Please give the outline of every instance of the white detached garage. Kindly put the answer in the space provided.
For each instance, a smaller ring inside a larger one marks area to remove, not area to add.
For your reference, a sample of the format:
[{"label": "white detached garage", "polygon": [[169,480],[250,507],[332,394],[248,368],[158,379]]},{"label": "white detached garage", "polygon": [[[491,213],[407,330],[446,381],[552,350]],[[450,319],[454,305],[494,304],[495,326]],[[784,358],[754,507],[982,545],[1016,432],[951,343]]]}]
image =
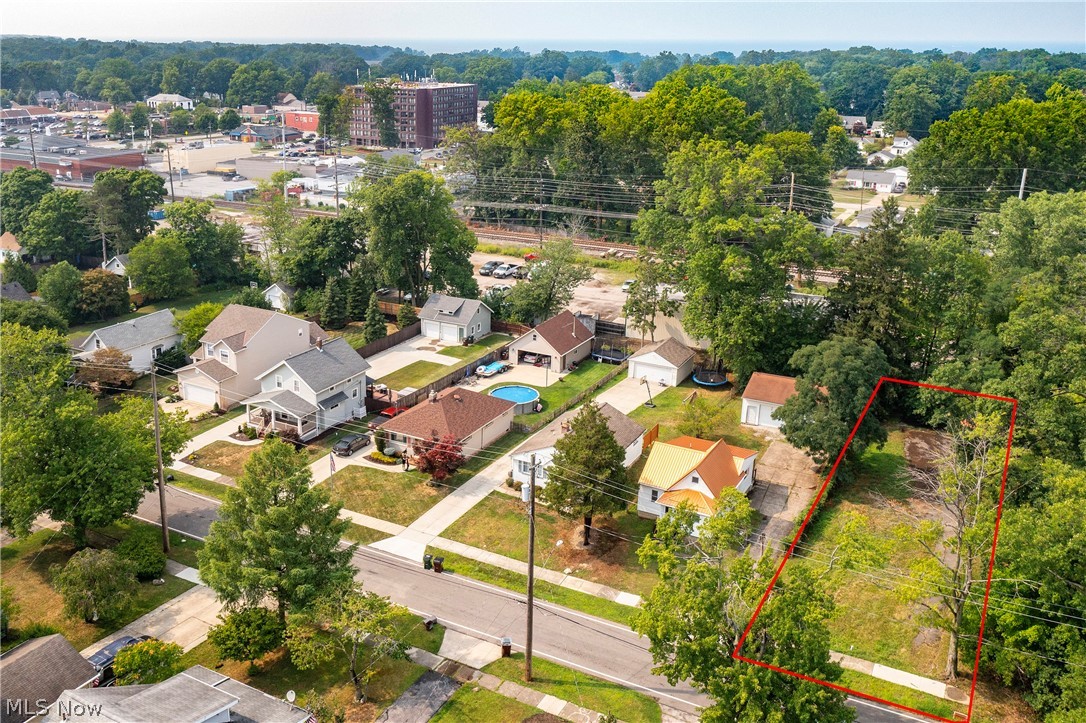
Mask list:
[{"label": "white detached garage", "polygon": [[782,422],[772,417],[773,412],[784,404],[795,392],[795,378],[755,372],[751,377],[743,393],[742,400],[741,423],[754,426],[777,428],[782,427]]},{"label": "white detached garage", "polygon": [[419,315],[421,322],[421,334],[425,338],[457,343],[469,336],[479,339],[491,333],[491,310],[482,301],[465,299],[436,293],[429,296]]},{"label": "white detached garage", "polygon": [[628,377],[636,379],[646,379],[651,383],[662,383],[668,386],[676,386],[686,379],[692,372],[695,353],[674,338],[669,339],[646,346],[629,358]]}]

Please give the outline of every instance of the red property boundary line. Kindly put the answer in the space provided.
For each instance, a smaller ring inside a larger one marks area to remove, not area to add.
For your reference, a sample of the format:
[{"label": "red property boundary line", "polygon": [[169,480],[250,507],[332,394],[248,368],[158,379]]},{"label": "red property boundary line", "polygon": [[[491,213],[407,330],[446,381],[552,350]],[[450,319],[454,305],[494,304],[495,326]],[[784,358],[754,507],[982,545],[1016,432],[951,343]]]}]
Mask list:
[{"label": "red property boundary line", "polygon": [[790,546],[786,552],[732,654],[732,658],[810,682],[841,691],[851,695],[946,723],[963,723],[961,719],[946,718],[790,670],[741,655],[740,651],[789,559],[843,458],[857,431],[883,384],[890,383],[960,394],[1012,404],[1007,445],[1006,449],[983,604],[981,614],[968,708],[964,723],[969,723],[972,716],[980,657],[994,567],[995,556],[1001,518],[1018,402],[1012,398],[888,377],[881,377],[877,383],[806,515]]}]

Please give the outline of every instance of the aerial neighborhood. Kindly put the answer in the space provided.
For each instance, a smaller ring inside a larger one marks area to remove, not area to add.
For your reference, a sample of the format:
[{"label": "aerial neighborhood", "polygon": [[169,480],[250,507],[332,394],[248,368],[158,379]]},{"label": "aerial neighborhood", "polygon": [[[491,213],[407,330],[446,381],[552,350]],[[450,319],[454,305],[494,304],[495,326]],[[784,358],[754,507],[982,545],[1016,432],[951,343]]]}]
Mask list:
[{"label": "aerial neighborhood", "polygon": [[[0,54],[0,678],[2,721],[242,723],[616,721],[1066,722],[1086,720],[1086,581],[1081,522],[1086,476],[1086,52],[1006,49],[896,50],[840,41],[836,50],[609,51],[511,47],[464,51],[326,42],[278,14],[219,18],[244,43],[52,38],[49,28],[4,36]],[[306,10],[330,37],[371,37],[317,3]],[[519,12],[537,35],[552,20],[532,4],[486,3],[489,13]],[[616,9],[551,6],[590,27]],[[637,3],[622,11],[655,28],[661,9]],[[799,27],[777,7],[764,8],[767,27]],[[483,28],[494,24],[474,5],[463,11]],[[727,28],[727,2],[705,11]]]}]

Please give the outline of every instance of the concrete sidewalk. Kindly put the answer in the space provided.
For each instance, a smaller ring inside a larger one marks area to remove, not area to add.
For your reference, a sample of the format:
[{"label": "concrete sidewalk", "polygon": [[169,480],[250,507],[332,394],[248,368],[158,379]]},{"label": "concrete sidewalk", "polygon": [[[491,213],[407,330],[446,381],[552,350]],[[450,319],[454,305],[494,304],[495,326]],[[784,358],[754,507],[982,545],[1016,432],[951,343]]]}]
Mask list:
[{"label": "concrete sidewalk", "polygon": [[831,660],[841,665],[844,669],[859,672],[875,678],[913,689],[930,695],[964,705],[969,705],[969,695],[955,687],[941,681],[934,680],[879,664],[840,653],[831,651],[830,656]]}]

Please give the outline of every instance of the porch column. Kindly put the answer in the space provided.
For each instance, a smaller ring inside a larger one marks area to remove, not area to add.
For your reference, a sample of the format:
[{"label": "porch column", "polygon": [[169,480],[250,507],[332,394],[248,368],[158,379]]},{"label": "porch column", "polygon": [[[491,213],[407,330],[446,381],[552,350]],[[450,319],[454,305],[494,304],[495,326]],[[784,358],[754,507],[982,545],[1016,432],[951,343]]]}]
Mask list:
[{"label": "porch column", "polygon": [[296,417],[296,427],[299,439],[299,441],[302,437],[303,432],[302,431],[302,417],[298,416],[300,417]]}]

